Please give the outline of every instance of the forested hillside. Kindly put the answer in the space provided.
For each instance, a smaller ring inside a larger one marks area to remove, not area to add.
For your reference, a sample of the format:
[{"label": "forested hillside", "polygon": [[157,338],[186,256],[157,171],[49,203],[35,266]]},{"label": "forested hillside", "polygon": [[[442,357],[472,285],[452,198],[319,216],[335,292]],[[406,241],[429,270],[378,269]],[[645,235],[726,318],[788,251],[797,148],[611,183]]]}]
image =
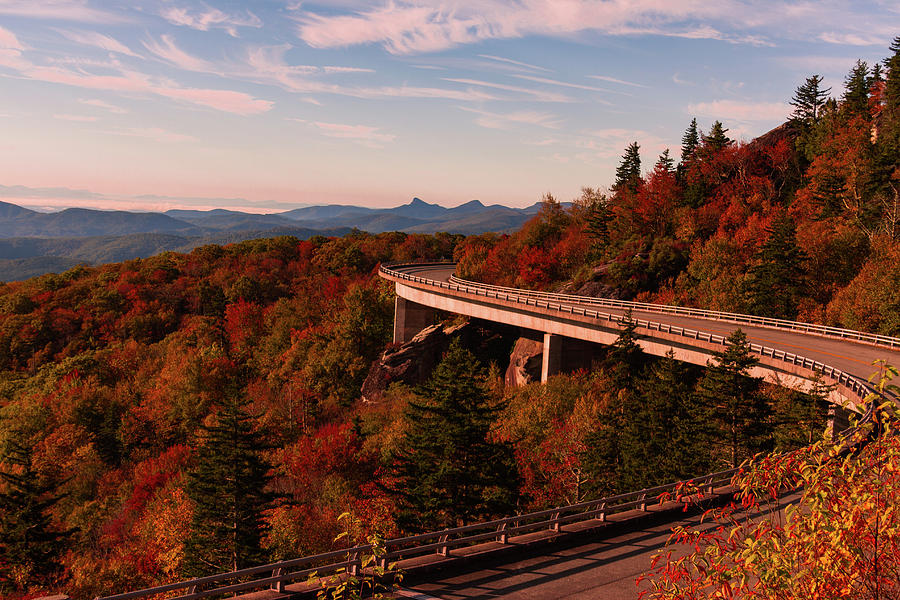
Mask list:
[{"label": "forested hillside", "polygon": [[626,149],[609,193],[586,187],[572,210],[566,213],[548,196],[542,215],[511,236],[486,235],[468,238],[456,249],[461,275],[488,282],[534,288],[566,287],[591,291],[619,297],[818,322],[892,335],[900,334],[900,72],[900,44],[896,42],[886,68],[859,62],[848,75],[843,92],[822,89],[820,77],[810,76],[793,95],[794,113],[786,124],[747,144],[728,139],[728,130],[718,121],[704,134],[692,120],[684,134],[678,163],[667,150],[647,172],[642,168],[638,140]]},{"label": "forested hillside", "polygon": [[340,513],[350,512],[349,539],[433,528],[635,488],[736,464],[758,451],[802,446],[817,438],[823,426],[822,389],[804,396],[746,376],[754,361],[740,332],[706,370],[642,354],[627,322],[617,343],[598,355],[594,368],[509,390],[502,387],[503,361],[484,354],[478,340],[455,340],[423,386],[392,384],[375,403],[360,401],[360,385],[391,339],[393,291],[376,273],[379,262],[456,258],[462,277],[539,289],[561,289],[815,321],[900,336],[900,39],[884,72],[858,63],[838,100],[829,100],[817,77],[809,78],[794,94],[795,113],[786,125],[749,143],[733,142],[721,122],[703,133],[691,122],[677,163],[666,152],[648,172],[641,166],[638,141],[627,148],[610,193],[587,188],[570,210],[548,196],[538,214],[512,235],[351,234],[340,238],[272,238],[87,268],[1,286],[0,312],[0,592],[24,597],[54,590],[85,598],[332,548]]}]

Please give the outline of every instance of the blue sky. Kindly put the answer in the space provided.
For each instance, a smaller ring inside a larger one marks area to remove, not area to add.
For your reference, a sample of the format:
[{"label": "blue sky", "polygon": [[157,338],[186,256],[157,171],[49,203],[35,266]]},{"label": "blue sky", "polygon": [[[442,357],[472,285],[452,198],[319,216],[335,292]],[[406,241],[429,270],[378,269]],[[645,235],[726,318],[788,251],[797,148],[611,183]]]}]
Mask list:
[{"label": "blue sky", "polygon": [[581,186],[607,187],[626,144],[638,141],[647,170],[666,146],[677,156],[682,134],[694,115],[704,130],[716,119],[722,120],[735,138],[750,139],[780,124],[792,109],[787,103],[803,78],[818,72],[838,96],[844,76],[858,58],[872,63],[885,57],[891,38],[900,33],[900,6],[897,2],[688,0],[432,0],[391,2],[262,0],[252,2],[175,0],[117,2],[94,0],[0,0],[0,199],[34,207],[85,206],[134,210],[228,207],[267,213],[307,204],[346,203],[373,206],[396,206],[416,196],[451,207],[473,199],[516,206],[531,205],[548,191],[563,201],[578,196]]}]

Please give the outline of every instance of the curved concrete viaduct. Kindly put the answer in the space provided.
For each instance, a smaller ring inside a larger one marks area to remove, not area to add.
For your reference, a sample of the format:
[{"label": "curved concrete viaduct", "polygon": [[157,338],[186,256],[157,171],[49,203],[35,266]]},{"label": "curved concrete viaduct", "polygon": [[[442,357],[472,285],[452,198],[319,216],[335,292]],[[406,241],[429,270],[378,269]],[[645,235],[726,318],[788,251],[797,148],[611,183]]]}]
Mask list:
[{"label": "curved concrete viaduct", "polygon": [[722,350],[727,336],[739,327],[745,332],[760,362],[752,374],[777,384],[799,389],[808,389],[817,377],[834,387],[829,400],[855,409],[870,388],[866,381],[878,368],[873,364],[877,359],[900,366],[900,339],[815,325],[726,313],[504,288],[462,280],[455,277],[455,264],[449,263],[383,265],[379,275],[394,282],[397,293],[394,342],[405,342],[430,323],[436,309],[520,327],[544,335],[542,380],[565,367],[567,345],[573,340],[609,345],[618,337],[623,316],[630,309],[640,344],[646,353],[661,356],[671,350],[679,360],[705,366],[715,352]]}]

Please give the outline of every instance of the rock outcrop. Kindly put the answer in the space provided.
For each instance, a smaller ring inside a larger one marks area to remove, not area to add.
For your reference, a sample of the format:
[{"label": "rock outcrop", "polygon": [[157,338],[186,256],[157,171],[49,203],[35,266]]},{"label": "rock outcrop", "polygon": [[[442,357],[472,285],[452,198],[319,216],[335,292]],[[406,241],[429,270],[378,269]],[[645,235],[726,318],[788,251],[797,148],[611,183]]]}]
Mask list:
[{"label": "rock outcrop", "polygon": [[534,381],[540,381],[542,365],[543,342],[521,336],[516,342],[511,354],[509,365],[505,373],[504,382],[507,387],[518,387]]},{"label": "rock outcrop", "polygon": [[410,385],[416,385],[426,381],[455,336],[462,334],[469,325],[465,323],[451,326],[440,324],[427,327],[403,345],[389,347],[378,360],[374,361],[364,382],[361,391],[363,401],[374,402],[380,399],[384,392],[391,383],[400,382]]}]

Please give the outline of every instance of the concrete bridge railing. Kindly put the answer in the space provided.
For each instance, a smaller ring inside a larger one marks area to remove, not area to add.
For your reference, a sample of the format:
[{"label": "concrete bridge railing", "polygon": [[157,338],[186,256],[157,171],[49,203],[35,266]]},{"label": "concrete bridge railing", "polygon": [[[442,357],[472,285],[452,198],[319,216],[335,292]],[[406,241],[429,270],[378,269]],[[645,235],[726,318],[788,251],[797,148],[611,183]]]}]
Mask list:
[{"label": "concrete bridge railing", "polygon": [[[900,338],[869,333],[817,324],[704,309],[581,296],[510,288],[468,281],[451,275],[448,283],[458,285],[462,289],[471,290],[475,288],[494,291],[501,298],[515,296],[540,299],[562,303],[566,302],[605,307],[637,310],[656,313],[696,317],[739,324],[753,325],[806,333],[839,339],[850,340],[892,348],[900,348]],[[390,266],[385,266],[386,270],[392,270]]]}]

